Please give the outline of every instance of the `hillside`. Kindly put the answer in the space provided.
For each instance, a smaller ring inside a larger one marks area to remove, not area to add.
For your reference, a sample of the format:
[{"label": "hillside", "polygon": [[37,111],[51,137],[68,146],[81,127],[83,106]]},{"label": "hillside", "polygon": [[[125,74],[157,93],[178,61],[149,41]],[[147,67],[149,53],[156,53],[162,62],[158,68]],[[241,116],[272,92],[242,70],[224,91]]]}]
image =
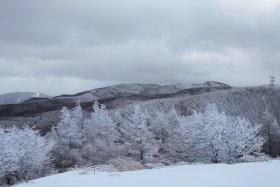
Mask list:
[{"label": "hillside", "polygon": [[[270,136],[270,149],[267,141],[264,146],[264,151],[273,156],[280,155],[280,128],[278,124],[280,123],[280,90],[278,87],[272,88],[264,86],[257,87],[237,88],[233,88],[225,84],[213,82],[207,82],[201,85],[197,85],[191,88],[181,90],[175,93],[155,94],[147,94],[160,87],[154,84],[125,84],[93,90],[70,96],[61,96],[54,98],[42,100],[34,100],[14,105],[0,105],[0,125],[5,126],[21,126],[25,124],[40,130],[44,133],[47,133],[51,127],[59,122],[60,111],[62,107],[73,108],[78,100],[81,102],[81,106],[86,114],[92,111],[92,106],[95,100],[85,101],[79,99],[87,94],[99,94],[104,93],[104,98],[98,99],[99,103],[105,104],[108,109],[113,110],[120,108],[124,109],[131,104],[140,102],[144,105],[163,110],[174,107],[183,115],[187,115],[191,114],[193,110],[203,110],[208,103],[215,103],[221,112],[223,111],[232,116],[239,116],[258,124],[264,124],[261,133],[266,140]],[[266,110],[276,119],[277,125],[269,128],[264,116]],[[188,85],[177,84],[172,86],[183,88]],[[159,86],[162,88],[171,87],[170,86]],[[172,91],[172,89],[167,90]]]},{"label": "hillside", "polygon": [[16,92],[14,93],[9,93],[0,95],[0,105],[11,104],[18,104],[23,102],[32,98],[50,98],[52,97],[41,93],[33,92]]},{"label": "hillside", "polygon": [[[102,88],[92,90],[79,93],[72,95],[63,95],[47,99],[30,99],[23,103],[16,104],[12,105],[0,105],[0,117],[9,117],[32,116],[41,114],[45,112],[55,111],[59,110],[63,107],[73,107],[78,101],[82,103],[83,108],[88,108],[90,109],[95,100],[97,100],[101,103],[105,103],[108,108],[114,108],[121,103],[121,105],[128,104],[135,101],[142,101],[165,98],[170,98],[188,95],[194,95],[217,90],[223,89],[230,89],[231,87],[222,83],[214,82],[205,82],[207,83],[192,85],[194,86],[187,89],[188,85],[182,84],[166,85],[162,86],[154,84],[140,84],[136,83],[128,84],[123,84]],[[185,90],[186,93],[179,92]]]},{"label": "hillside", "polygon": [[112,86],[101,88],[99,88],[79,93],[72,95],[63,95],[55,97],[57,99],[69,99],[78,100],[81,102],[88,102],[99,99],[103,99],[115,97],[126,97],[134,95],[155,95],[174,94],[180,91],[188,89],[199,88],[229,88],[230,86],[222,83],[211,81],[210,81],[200,84],[183,84],[181,83],[164,85],[150,84],[131,83],[125,84],[120,84]]},{"label": "hillside", "polygon": [[61,187],[61,186],[74,187],[80,186],[87,187],[95,186],[102,187],[136,187],[153,186],[168,187],[172,186],[181,187],[250,187],[262,187],[266,186],[273,187],[277,187],[280,185],[275,181],[278,181],[280,176],[279,172],[280,168],[280,161],[274,159],[274,161],[254,163],[250,163],[231,165],[220,164],[202,165],[186,165],[171,167],[156,169],[127,172],[115,172],[111,173],[105,172],[98,172],[94,174],[93,169],[87,170],[88,169],[72,171],[47,177],[14,186],[17,187]]}]

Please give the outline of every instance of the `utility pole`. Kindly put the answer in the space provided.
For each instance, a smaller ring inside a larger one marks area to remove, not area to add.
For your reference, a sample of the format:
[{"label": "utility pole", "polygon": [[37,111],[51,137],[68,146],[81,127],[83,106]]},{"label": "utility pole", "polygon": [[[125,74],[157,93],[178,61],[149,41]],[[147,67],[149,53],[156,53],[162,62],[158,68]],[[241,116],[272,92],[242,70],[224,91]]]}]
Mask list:
[{"label": "utility pole", "polygon": [[270,85],[271,87],[275,86],[276,79],[275,81],[275,77],[276,78],[273,74],[270,76]]}]

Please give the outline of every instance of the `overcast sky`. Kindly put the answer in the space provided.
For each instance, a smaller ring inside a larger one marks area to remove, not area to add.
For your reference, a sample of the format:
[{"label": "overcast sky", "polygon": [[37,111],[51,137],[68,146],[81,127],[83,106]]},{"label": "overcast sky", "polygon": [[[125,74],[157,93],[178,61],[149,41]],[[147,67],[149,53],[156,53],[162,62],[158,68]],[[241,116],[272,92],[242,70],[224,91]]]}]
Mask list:
[{"label": "overcast sky", "polygon": [[47,0],[43,1],[33,0],[0,0],[0,93],[19,91],[37,91],[52,95],[57,95],[63,93],[74,93],[112,84],[129,82],[156,83],[198,83],[210,80],[215,80],[236,86],[259,85],[268,83],[268,76],[272,73],[280,78],[280,0],[74,0]]}]

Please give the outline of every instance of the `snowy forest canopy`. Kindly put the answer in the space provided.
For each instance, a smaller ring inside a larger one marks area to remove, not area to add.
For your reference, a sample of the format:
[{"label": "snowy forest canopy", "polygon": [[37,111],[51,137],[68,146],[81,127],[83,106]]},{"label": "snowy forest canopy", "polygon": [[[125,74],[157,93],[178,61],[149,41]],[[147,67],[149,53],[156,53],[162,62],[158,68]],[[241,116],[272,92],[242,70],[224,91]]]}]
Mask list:
[{"label": "snowy forest canopy", "polygon": [[141,104],[129,105],[120,109],[110,111],[106,109],[105,105],[96,103],[93,106],[93,110],[89,116],[85,116],[79,102],[76,107],[72,109],[63,108],[61,111],[61,120],[46,136],[42,137],[38,131],[34,131],[28,127],[21,129],[15,128],[1,129],[0,143],[1,167],[0,176],[2,180],[8,183],[25,178],[33,178],[51,171],[53,166],[56,169],[63,169],[75,166],[87,166],[95,164],[105,163],[113,159],[128,157],[143,164],[155,163],[159,162],[169,164],[185,161],[185,162],[220,163],[231,163],[240,162],[247,157],[256,158],[263,156],[261,152],[264,139],[259,134],[262,125],[253,124],[249,121],[238,117],[234,117],[218,111],[216,105],[209,103],[203,112],[193,111],[191,115],[181,115],[174,107],[168,108],[152,108],[157,105],[145,105]]}]

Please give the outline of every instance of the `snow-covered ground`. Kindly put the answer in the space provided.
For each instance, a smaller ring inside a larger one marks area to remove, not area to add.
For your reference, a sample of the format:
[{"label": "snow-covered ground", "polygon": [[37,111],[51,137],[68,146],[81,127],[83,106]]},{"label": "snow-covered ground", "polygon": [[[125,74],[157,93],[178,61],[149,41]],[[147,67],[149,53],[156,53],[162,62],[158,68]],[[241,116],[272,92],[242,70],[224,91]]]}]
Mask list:
[{"label": "snow-covered ground", "polygon": [[149,187],[153,186],[164,187],[265,187],[263,186],[272,187],[279,187],[280,171],[280,160],[273,160],[275,161],[229,165],[222,164],[202,165],[189,165],[169,167],[157,169],[145,170],[129,172],[117,172],[113,173],[101,172],[96,172],[96,174],[92,171],[80,170],[72,171],[47,177],[32,181],[27,184],[25,183],[17,185],[16,187],[80,187]]}]

